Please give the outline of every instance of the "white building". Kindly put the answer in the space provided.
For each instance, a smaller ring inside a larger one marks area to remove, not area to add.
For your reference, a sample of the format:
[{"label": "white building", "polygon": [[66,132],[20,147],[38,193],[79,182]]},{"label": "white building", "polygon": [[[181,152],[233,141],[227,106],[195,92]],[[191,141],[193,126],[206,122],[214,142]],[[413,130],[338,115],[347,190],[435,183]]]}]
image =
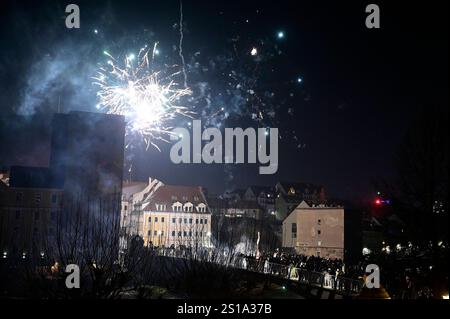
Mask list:
[{"label": "white building", "polygon": [[211,214],[201,187],[185,186],[163,185],[144,201],[142,205],[143,217],[142,233],[145,245],[149,245],[169,247],[173,246],[176,247],[182,246],[189,247],[207,247],[211,246]]},{"label": "white building", "polygon": [[177,247],[181,246],[190,247],[209,247],[211,243],[211,214],[201,187],[166,185],[159,180],[150,178],[148,183],[134,182],[124,184],[122,196],[122,206],[121,223],[123,236],[122,247],[126,247],[126,240],[136,235],[142,238],[145,246],[152,246]]}]

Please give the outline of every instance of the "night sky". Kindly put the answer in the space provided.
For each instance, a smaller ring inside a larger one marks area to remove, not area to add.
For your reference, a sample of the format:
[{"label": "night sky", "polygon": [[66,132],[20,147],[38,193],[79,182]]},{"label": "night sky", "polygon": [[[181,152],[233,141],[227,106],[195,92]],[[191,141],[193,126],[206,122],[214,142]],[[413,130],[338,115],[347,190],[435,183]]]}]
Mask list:
[{"label": "night sky", "polygon": [[[125,173],[132,164],[132,178],[142,180],[149,176],[157,177],[168,183],[202,185],[214,192],[255,184],[273,184],[279,180],[305,181],[324,185],[332,196],[346,199],[369,198],[372,194],[371,179],[388,178],[393,174],[393,162],[396,150],[410,122],[420,108],[448,108],[448,10],[446,1],[427,2],[420,5],[404,1],[375,1],[381,8],[381,30],[367,29],[365,23],[367,1],[228,1],[183,1],[183,48],[189,85],[195,96],[185,102],[207,126],[276,127],[280,129],[278,173],[274,175],[258,175],[258,164],[247,165],[173,165],[169,158],[170,145],[162,143],[160,152],[154,148],[145,151],[145,146],[137,142],[125,152],[126,162]],[[19,165],[44,166],[48,164],[48,125],[52,112],[76,110],[97,112],[96,87],[91,84],[98,65],[105,62],[104,49],[119,57],[135,52],[144,45],[159,42],[158,66],[179,65],[179,30],[180,12],[179,1],[2,1],[0,5],[0,146],[0,166]],[[81,13],[81,28],[69,30],[65,26],[65,6],[70,3],[79,4]],[[180,119],[176,125],[186,125],[189,119]],[[253,47],[258,49],[256,57],[250,54]],[[18,120],[17,115],[28,116]]]}]

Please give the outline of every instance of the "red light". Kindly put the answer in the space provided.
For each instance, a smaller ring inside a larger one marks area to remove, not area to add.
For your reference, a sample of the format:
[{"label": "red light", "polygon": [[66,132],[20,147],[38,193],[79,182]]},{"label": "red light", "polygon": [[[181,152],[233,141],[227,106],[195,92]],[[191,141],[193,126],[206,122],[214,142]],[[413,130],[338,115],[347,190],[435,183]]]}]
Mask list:
[{"label": "red light", "polygon": [[376,205],[381,205],[381,200],[380,199],[376,199],[375,202]]}]

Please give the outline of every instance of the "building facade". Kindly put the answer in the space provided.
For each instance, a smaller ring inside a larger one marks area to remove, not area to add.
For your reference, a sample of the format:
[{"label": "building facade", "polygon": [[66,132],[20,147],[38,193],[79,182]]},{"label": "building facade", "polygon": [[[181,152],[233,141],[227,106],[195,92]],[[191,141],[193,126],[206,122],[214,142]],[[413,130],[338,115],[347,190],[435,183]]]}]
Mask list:
[{"label": "building facade", "polygon": [[131,183],[124,183],[122,201],[121,228],[124,235],[123,246],[126,242],[125,238],[130,238],[137,235],[142,238],[145,246],[162,247],[211,247],[211,213],[204,193],[201,187],[187,186],[166,185],[159,180],[150,178],[148,183],[135,182]]},{"label": "building facade", "polygon": [[47,254],[51,248],[57,233],[57,220],[61,213],[63,193],[61,189],[22,187],[11,187],[0,181],[0,245],[1,253],[3,258],[26,258],[34,252],[34,256]]},{"label": "building facade", "polygon": [[286,248],[293,248],[297,253],[305,255],[336,259],[344,259],[344,207],[330,207],[323,205],[308,204],[306,201],[302,201],[288,216],[283,222],[282,227],[282,245]]}]

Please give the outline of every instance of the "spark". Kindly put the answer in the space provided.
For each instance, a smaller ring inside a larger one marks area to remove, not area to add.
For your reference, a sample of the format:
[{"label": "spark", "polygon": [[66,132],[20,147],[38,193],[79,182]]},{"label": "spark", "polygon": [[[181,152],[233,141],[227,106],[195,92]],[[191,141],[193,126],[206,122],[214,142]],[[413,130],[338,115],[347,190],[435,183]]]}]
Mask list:
[{"label": "spark", "polygon": [[253,47],[255,48],[252,48],[251,52],[250,52],[252,56],[256,56],[258,52],[257,49],[258,48]]},{"label": "spark", "polygon": [[[125,57],[125,61],[121,63],[108,52],[104,51],[105,55],[109,57],[108,66],[101,66],[97,74],[94,78],[94,84],[99,87],[97,94],[99,101],[97,108],[111,114],[124,115],[127,127],[126,132],[129,137],[137,135],[142,138],[148,148],[151,144],[159,150],[156,140],[168,141],[165,137],[173,134],[169,123],[179,115],[191,117],[187,107],[179,105],[181,98],[191,95],[192,91],[188,88],[180,88],[174,77],[181,72],[170,72],[170,68],[154,71],[152,65],[152,59],[149,60],[149,50],[141,49],[138,55],[131,54]],[[156,43],[153,49],[153,56],[156,49]],[[136,58],[135,64],[130,62]]]}]

